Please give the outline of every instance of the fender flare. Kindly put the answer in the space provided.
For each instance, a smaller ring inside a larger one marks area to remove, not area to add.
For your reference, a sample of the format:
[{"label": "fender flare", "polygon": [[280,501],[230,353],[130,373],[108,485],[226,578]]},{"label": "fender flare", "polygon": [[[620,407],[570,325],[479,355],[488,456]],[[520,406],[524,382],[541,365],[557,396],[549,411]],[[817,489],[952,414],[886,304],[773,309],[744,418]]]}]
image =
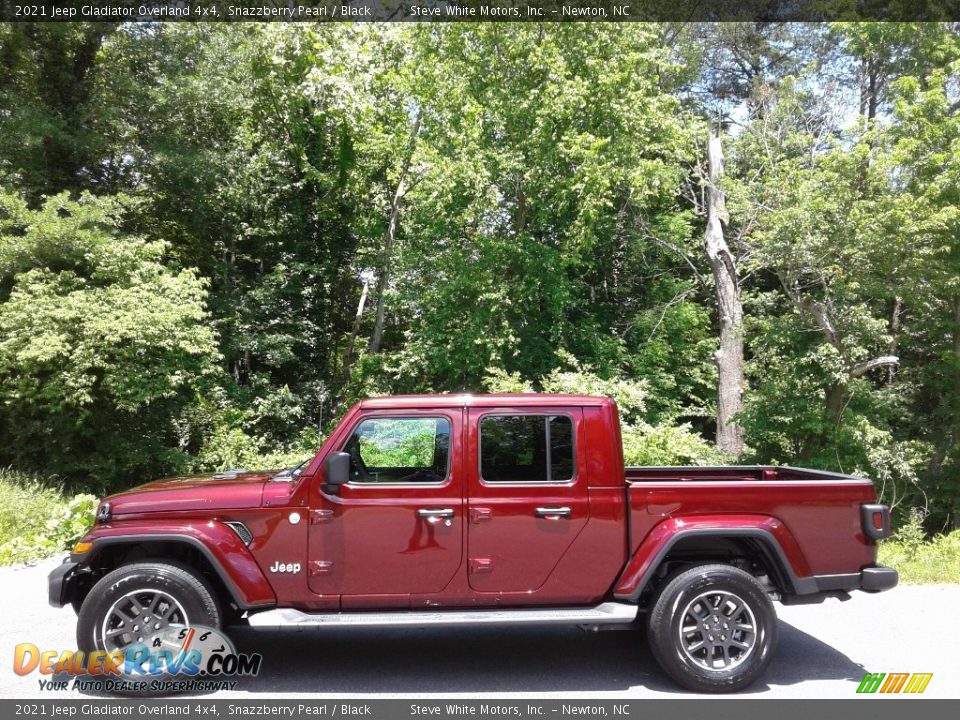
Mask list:
[{"label": "fender flare", "polygon": [[[639,546],[616,583],[614,593],[615,599],[636,602],[671,549],[682,540],[692,537],[713,537],[718,539],[743,538],[758,540],[785,584],[784,590],[799,595],[815,594],[820,590],[816,578],[808,573],[801,575],[791,562],[777,535],[783,535],[792,542],[794,554],[799,553],[799,547],[784,525],[774,518],[766,516],[748,524],[720,525],[712,519],[672,519],[660,524],[652,530]],[[801,554],[801,562],[805,569],[806,563]]]},{"label": "fender flare", "polygon": [[[165,532],[156,530],[155,525],[151,532],[125,532],[117,526],[98,536],[96,529],[84,539],[94,544],[91,550],[81,555],[71,555],[73,561],[87,565],[105,548],[114,545],[126,545],[133,546],[150,542],[159,542],[184,544],[200,552],[212,568],[237,606],[244,610],[268,608],[276,605],[275,594],[252,555],[233,530],[220,523],[204,526],[206,531],[222,528],[223,532],[216,538],[201,538],[178,529]],[[216,548],[217,553],[211,548],[211,544]],[[195,533],[198,528],[191,528]]]}]

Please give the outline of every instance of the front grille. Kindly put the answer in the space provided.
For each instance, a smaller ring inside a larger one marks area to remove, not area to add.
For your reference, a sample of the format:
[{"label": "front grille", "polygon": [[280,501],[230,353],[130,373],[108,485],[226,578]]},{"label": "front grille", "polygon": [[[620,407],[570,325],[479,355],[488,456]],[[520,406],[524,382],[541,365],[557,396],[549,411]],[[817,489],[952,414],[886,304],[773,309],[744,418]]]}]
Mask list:
[{"label": "front grille", "polygon": [[241,522],[226,522],[225,524],[235,531],[245,545],[249,546],[252,541],[253,536],[249,529]]}]

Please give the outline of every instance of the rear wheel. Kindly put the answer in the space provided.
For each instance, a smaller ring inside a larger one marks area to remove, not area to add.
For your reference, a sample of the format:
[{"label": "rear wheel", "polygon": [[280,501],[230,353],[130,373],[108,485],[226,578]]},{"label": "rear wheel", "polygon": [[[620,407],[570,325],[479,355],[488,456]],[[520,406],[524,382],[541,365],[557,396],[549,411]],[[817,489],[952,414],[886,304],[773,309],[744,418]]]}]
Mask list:
[{"label": "rear wheel", "polygon": [[777,643],[777,619],[772,603],[762,585],[749,573],[727,565],[713,564],[697,566],[681,573],[668,582],[659,593],[648,616],[648,640],[653,655],[665,672],[681,686],[697,692],[716,693],[740,690],[755,681],[765,670],[772,658]]}]

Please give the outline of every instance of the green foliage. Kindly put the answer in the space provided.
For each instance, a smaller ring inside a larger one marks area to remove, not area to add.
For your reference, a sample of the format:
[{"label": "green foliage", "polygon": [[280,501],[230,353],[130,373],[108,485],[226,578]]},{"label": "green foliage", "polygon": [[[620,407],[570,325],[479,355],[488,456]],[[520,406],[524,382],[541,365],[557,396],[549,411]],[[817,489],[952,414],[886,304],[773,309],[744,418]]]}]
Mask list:
[{"label": "green foliage", "polygon": [[484,380],[486,390],[493,393],[538,392],[565,394],[604,396],[611,398],[617,402],[621,417],[624,422],[631,422],[641,417],[645,409],[647,391],[646,384],[641,381],[632,381],[620,378],[610,379],[601,378],[588,366],[581,366],[575,357],[564,354],[566,363],[572,369],[566,370],[558,367],[534,383],[524,382],[518,373],[509,373],[497,368],[490,368]]},{"label": "green foliage", "polygon": [[923,513],[914,510],[891,538],[880,543],[878,554],[878,561],[895,568],[900,575],[900,582],[905,584],[946,583],[954,584],[960,581],[960,530],[947,534],[939,534],[928,540],[923,527]]},{"label": "green foliage", "polygon": [[360,454],[365,464],[370,468],[383,467],[432,467],[435,459],[436,421],[432,419],[416,420],[404,419],[395,421],[385,420],[377,420],[360,439]]},{"label": "green foliage", "polygon": [[205,282],[190,270],[172,271],[163,264],[164,244],[123,234],[119,227],[123,201],[83,196],[78,202],[70,201],[65,194],[48,199],[39,211],[31,211],[16,196],[0,195],[0,401],[0,431],[2,460],[70,477],[89,476],[104,482],[176,465],[177,457],[169,446],[174,436],[172,421],[190,397],[192,388],[215,370],[216,336],[207,323]]},{"label": "green foliage", "polygon": [[484,386],[487,391],[493,393],[531,393],[535,392],[533,384],[522,379],[519,372],[508,373],[506,370],[498,367],[487,367],[484,381]]},{"label": "green foliage", "polygon": [[[747,368],[756,388],[749,396],[740,419],[750,440],[751,460],[759,463],[798,464],[852,473],[874,479],[882,500],[899,507],[925,501],[919,476],[931,452],[928,443],[897,434],[894,429],[904,416],[904,401],[895,388],[878,389],[866,379],[846,380],[842,359],[835,348],[804,329],[799,314],[770,315],[760,321],[756,312],[750,326],[751,333],[758,338],[754,345],[755,353]],[[844,403],[838,416],[828,405],[827,398],[836,390],[837,377],[844,380]],[[756,299],[757,305],[771,301],[769,297]]]},{"label": "green foliage", "polygon": [[[918,503],[932,509],[937,524],[951,523],[958,508],[954,482],[946,480],[960,435],[954,370],[960,346],[960,318],[958,296],[956,171],[960,162],[960,124],[947,99],[956,89],[945,79],[960,57],[958,35],[942,25],[864,23],[834,26],[833,35],[846,65],[825,68],[817,63],[765,89],[749,132],[740,135],[733,152],[731,196],[750,248],[748,270],[759,274],[758,288],[749,297],[750,374],[753,387],[741,419],[757,462],[796,462],[862,474],[875,479],[884,500],[904,508]],[[821,78],[829,71],[843,76],[851,67],[870,84],[862,85],[859,103],[841,124],[836,112],[846,101]]]},{"label": "green foliage", "polygon": [[629,465],[717,465],[731,460],[716,450],[715,446],[693,430],[689,424],[675,424],[668,421],[652,424],[644,420],[648,391],[646,383],[619,379],[608,380],[599,377],[589,368],[581,367],[573,357],[567,355],[566,362],[575,369],[569,370],[555,369],[536,384],[525,383],[517,373],[510,374],[498,369],[489,370],[484,384],[490,392],[531,392],[535,388],[541,392],[606,396],[616,401],[620,412],[625,463]]},{"label": "green foliage", "polygon": [[727,166],[725,236],[737,260],[746,314],[745,461],[805,464],[868,475],[898,510],[924,505],[930,528],[955,527],[960,506],[960,167],[960,34],[949,23],[689,24],[268,25],[74,23],[0,26],[0,386],[0,462],[64,476],[73,487],[120,487],[168,472],[294,464],[359,398],[390,393],[497,390],[591,393],[615,396],[621,408],[630,463],[725,462],[712,449],[717,376],[714,357],[720,320],[702,247],[705,120],[721,121]]},{"label": "green foliage", "polygon": [[666,423],[655,426],[642,422],[636,426],[624,425],[622,429],[624,460],[627,465],[720,465],[730,462],[730,458],[719,452],[713,444],[694,431],[689,424],[674,425]]},{"label": "green foliage", "polygon": [[[240,468],[251,470],[291,467],[315,453],[321,441],[316,428],[304,427],[296,435],[282,431],[261,432],[265,424],[264,410],[284,416],[274,403],[252,403],[245,407],[240,406],[242,399],[231,398],[221,390],[213,390],[190,406],[185,414],[184,428],[192,435],[191,442],[197,449],[192,457],[191,469],[198,471],[218,471]],[[280,400],[290,395],[289,390],[278,389]],[[291,400],[290,411],[295,413],[299,406]]]},{"label": "green foliage", "polygon": [[392,368],[394,389],[468,390],[479,386],[487,368],[496,367],[531,378],[542,377],[562,363],[561,350],[569,351],[605,374],[613,374],[631,352],[621,336],[629,332],[633,301],[646,295],[639,271],[656,252],[636,230],[641,221],[675,240],[686,232],[676,194],[683,177],[682,164],[693,153],[682,105],[667,91],[677,72],[653,28],[637,26],[517,27],[508,32],[494,26],[415,29],[408,39],[417,80],[411,88],[424,119],[417,154],[417,186],[408,196],[401,247],[397,254],[395,316],[407,319]]},{"label": "green foliage", "polygon": [[702,418],[714,415],[717,377],[716,366],[711,359],[717,343],[710,322],[710,314],[696,295],[697,285],[694,281],[679,281],[671,278],[659,280],[651,291],[650,306],[639,310],[627,335],[634,350],[626,359],[626,374],[631,377],[642,377],[649,387],[646,415],[653,422],[668,421],[681,416]]},{"label": "green foliage", "polygon": [[32,201],[67,190],[74,191],[110,182],[122,166],[111,154],[110,114],[91,112],[91,99],[96,95],[99,77],[98,53],[117,26],[111,23],[67,23],[32,27],[5,23],[0,29],[0,104],[5,110],[0,116],[0,185],[14,184]]},{"label": "green foliage", "polygon": [[629,380],[621,378],[605,379],[600,377],[588,366],[581,366],[571,355],[565,358],[572,369],[568,370],[554,369],[539,382],[541,392],[607,396],[616,401],[623,421],[629,423],[637,421],[645,413],[648,394],[648,387],[645,381]]},{"label": "green foliage", "polygon": [[87,494],[65,496],[62,491],[32,477],[7,469],[0,469],[0,564],[30,562],[65,550],[91,527],[98,501],[95,496]]}]

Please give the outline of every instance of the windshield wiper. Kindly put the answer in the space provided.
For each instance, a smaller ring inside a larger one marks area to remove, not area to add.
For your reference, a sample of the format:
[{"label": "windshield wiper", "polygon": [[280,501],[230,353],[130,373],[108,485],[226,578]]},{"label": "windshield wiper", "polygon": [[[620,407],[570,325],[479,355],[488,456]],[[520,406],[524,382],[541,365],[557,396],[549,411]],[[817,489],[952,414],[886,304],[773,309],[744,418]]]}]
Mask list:
[{"label": "windshield wiper", "polygon": [[294,467],[293,467],[282,470],[271,478],[273,480],[292,480],[298,477],[304,467],[312,458],[308,458]]}]

